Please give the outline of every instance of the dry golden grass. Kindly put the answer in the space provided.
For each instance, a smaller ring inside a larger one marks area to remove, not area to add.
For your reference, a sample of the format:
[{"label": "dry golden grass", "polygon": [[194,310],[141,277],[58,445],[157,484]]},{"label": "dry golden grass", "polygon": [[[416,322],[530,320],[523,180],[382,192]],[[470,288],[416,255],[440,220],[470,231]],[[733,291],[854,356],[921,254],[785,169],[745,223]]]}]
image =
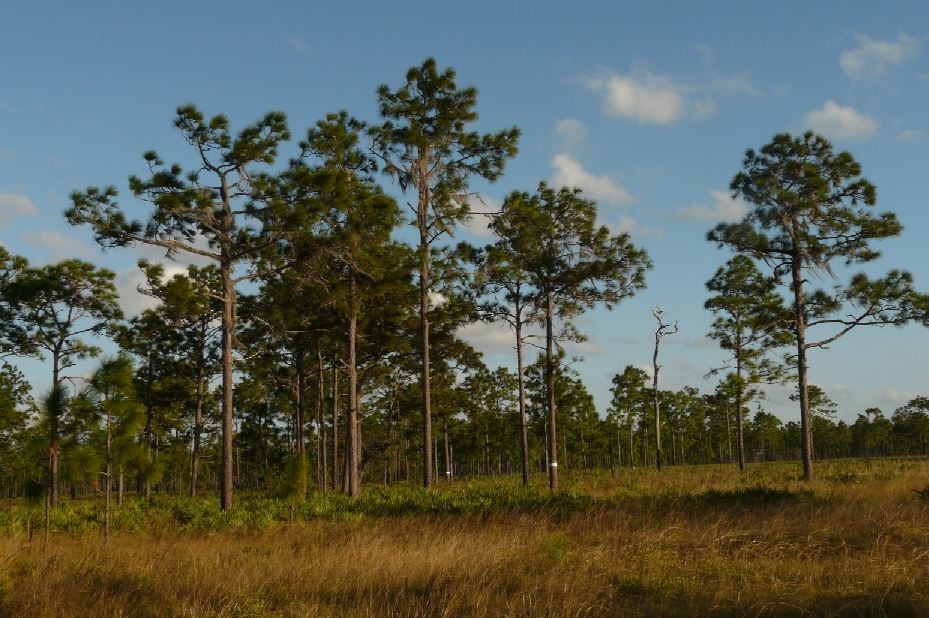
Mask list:
[{"label": "dry golden grass", "polygon": [[820,465],[819,479],[810,487],[783,477],[796,474],[791,466],[754,466],[745,476],[727,467],[697,467],[641,472],[575,478],[574,488],[598,498],[589,506],[570,513],[511,511],[477,515],[349,516],[278,524],[262,530],[121,532],[104,549],[97,534],[54,534],[48,549],[10,536],[0,537],[0,616],[496,616],[749,615],[929,615],[929,502],[913,491],[929,485],[929,462],[911,460]]}]

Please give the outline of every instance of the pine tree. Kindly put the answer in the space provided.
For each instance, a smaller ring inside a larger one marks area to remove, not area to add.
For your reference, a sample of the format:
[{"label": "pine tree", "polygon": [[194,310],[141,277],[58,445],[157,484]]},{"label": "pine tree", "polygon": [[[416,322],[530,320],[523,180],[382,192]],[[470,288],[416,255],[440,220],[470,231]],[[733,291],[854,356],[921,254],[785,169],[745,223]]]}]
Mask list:
[{"label": "pine tree", "polygon": [[404,192],[416,191],[416,203],[410,204],[419,238],[418,253],[421,383],[423,423],[423,481],[427,488],[432,486],[432,419],[430,383],[430,305],[435,283],[433,265],[436,242],[445,235],[453,235],[455,226],[469,217],[471,194],[469,187],[472,176],[494,181],[502,174],[506,160],[516,154],[519,131],[516,127],[495,133],[480,134],[467,129],[476,119],[477,90],[472,87],[458,88],[455,71],[449,68],[440,72],[434,59],[430,58],[407,72],[405,84],[393,92],[386,84],[379,87],[377,93],[383,124],[372,129],[373,151],[382,163],[382,170],[395,180]]},{"label": "pine tree", "polygon": [[[554,381],[556,358],[556,339],[580,338],[570,319],[600,302],[610,308],[643,287],[645,272],[650,266],[647,254],[633,245],[627,233],[612,236],[606,226],[597,226],[595,203],[582,197],[579,189],[551,189],[543,181],[535,194],[515,192],[507,197],[499,214],[491,224],[491,229],[504,243],[511,255],[518,256],[518,267],[528,274],[530,285],[536,290],[535,303],[545,322],[548,432],[550,458],[549,465],[549,484],[552,491],[558,490],[557,431]],[[555,331],[555,318],[562,320],[561,333]]]},{"label": "pine tree", "polygon": [[70,195],[73,205],[65,214],[72,225],[91,225],[98,243],[107,247],[146,244],[165,248],[169,254],[186,253],[209,258],[218,265],[222,286],[222,455],[220,503],[224,511],[233,507],[233,354],[236,332],[236,288],[239,283],[257,277],[259,272],[239,272],[264,251],[275,250],[286,205],[275,199],[262,199],[269,179],[248,168],[258,164],[270,165],[275,161],[279,145],[290,138],[284,113],[271,112],[233,137],[226,116],[218,115],[208,119],[192,104],[178,106],[174,125],[195,151],[196,161],[192,170],[186,174],[180,164],[166,165],[154,151],[145,152],[144,158],[152,172],[149,178],[130,177],[129,185],[132,195],[154,206],[148,223],[129,219],[116,202],[117,190],[112,186],[102,189],[94,187]]},{"label": "pine tree", "polygon": [[[853,275],[845,285],[838,285],[830,292],[819,290],[809,294],[806,288],[808,275],[822,273],[837,277],[832,266],[837,259],[848,265],[873,261],[881,255],[870,246],[872,241],[899,235],[902,228],[893,212],[874,214],[869,210],[876,202],[876,188],[861,176],[861,167],[848,152],[835,153],[831,144],[823,137],[808,132],[798,138],[782,132],[759,151],[747,150],[742,169],[730,183],[733,194],[747,200],[751,207],[744,220],[734,223],[721,223],[708,233],[708,240],[766,262],[778,280],[788,276],[792,300],[791,328],[797,352],[796,361],[801,419],[802,456],[805,480],[813,479],[812,427],[808,385],[807,354],[809,350],[826,347],[858,326],[900,324],[912,319],[914,294],[910,273],[894,270],[881,279],[871,280],[864,274]],[[837,332],[819,340],[808,341],[808,329],[821,325],[834,325]]]}]

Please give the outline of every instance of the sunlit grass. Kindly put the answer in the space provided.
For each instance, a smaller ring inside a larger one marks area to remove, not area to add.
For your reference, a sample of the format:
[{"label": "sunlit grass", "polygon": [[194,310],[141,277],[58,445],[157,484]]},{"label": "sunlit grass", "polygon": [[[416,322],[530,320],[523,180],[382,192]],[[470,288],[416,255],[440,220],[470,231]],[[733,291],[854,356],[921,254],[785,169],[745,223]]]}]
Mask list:
[{"label": "sunlit grass", "polygon": [[311,494],[291,512],[290,503],[258,496],[242,496],[232,514],[219,513],[215,499],[157,497],[150,501],[129,501],[115,513],[112,543],[103,548],[99,535],[99,505],[84,499],[55,511],[50,545],[43,551],[40,534],[29,544],[23,532],[27,506],[0,507],[0,615],[302,616],[306,615],[449,616],[778,615],[929,615],[929,500],[922,494],[929,483],[929,462],[920,459],[823,461],[813,484],[802,483],[798,464],[755,464],[742,474],[728,466],[673,467],[661,473],[644,470],[567,475],[564,492],[551,497],[541,476],[526,490],[514,478],[461,481],[429,493],[414,487],[369,487],[356,502],[339,495]]}]

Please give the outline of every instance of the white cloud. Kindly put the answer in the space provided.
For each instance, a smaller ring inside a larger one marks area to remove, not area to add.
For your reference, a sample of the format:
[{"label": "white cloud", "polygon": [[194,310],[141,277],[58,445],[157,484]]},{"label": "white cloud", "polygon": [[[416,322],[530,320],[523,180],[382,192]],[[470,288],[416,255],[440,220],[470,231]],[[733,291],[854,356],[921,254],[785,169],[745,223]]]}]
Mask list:
[{"label": "white cloud", "polygon": [[927,132],[922,129],[907,128],[897,132],[896,139],[900,141],[916,141],[927,137]]},{"label": "white cloud", "polygon": [[564,186],[581,188],[588,196],[598,201],[613,204],[621,204],[634,201],[634,197],[630,194],[628,190],[614,181],[606,175],[594,175],[583,168],[579,161],[564,153],[559,153],[553,158],[552,163],[554,170],[552,181],[556,188]]},{"label": "white cloud", "polygon": [[486,353],[492,353],[511,352],[515,346],[515,336],[506,325],[498,323],[474,322],[457,329],[456,335],[479,351]]},{"label": "white cloud", "polygon": [[664,238],[665,234],[664,228],[653,228],[644,224],[632,217],[621,213],[616,219],[615,223],[611,223],[601,220],[598,221],[598,225],[605,225],[612,234],[617,235],[627,233],[637,238],[650,237],[660,239]]},{"label": "white cloud", "polygon": [[[902,391],[897,389],[885,388],[876,393],[881,405],[896,407],[902,406],[922,394],[914,391]],[[889,415],[889,410],[884,411]]]},{"label": "white cloud", "polygon": [[726,77],[722,76],[716,76],[708,81],[707,88],[720,94],[731,95],[760,96],[764,94],[764,90],[755,83],[749,74],[740,74]]},{"label": "white cloud", "polygon": [[26,216],[33,216],[38,214],[38,210],[29,198],[21,195],[7,192],[0,192],[0,226],[12,218]]},{"label": "white cloud", "polygon": [[821,109],[810,111],[806,116],[806,123],[810,128],[827,136],[838,139],[868,138],[877,132],[878,125],[876,120],[859,112],[852,107],[839,105],[831,100],[827,100]]},{"label": "white cloud", "polygon": [[582,143],[586,137],[587,133],[587,127],[583,122],[575,118],[562,118],[556,124],[556,133],[563,139],[564,148],[568,149],[572,149]]},{"label": "white cloud", "polygon": [[492,238],[494,235],[489,226],[493,220],[493,215],[500,210],[501,204],[496,200],[480,196],[473,196],[470,200],[471,215],[466,222],[462,223],[459,227],[464,231],[480,238]]},{"label": "white cloud", "polygon": [[[691,104],[681,93],[682,88],[676,85],[668,78],[647,73],[625,76],[613,73],[609,73],[587,80],[587,85],[592,91],[604,94],[603,104],[607,115],[629,118],[639,122],[665,125],[675,122],[683,117]],[[706,109],[705,102],[702,107]]]},{"label": "white cloud", "polygon": [[307,48],[306,43],[298,36],[291,34],[286,39],[287,44],[295,51],[302,54],[306,52]]},{"label": "white cloud", "polygon": [[[159,304],[157,300],[138,291],[139,286],[146,284],[146,280],[140,268],[135,267],[118,273],[115,282],[120,301],[120,305],[125,315],[131,317],[140,314],[143,310],[152,308]],[[169,279],[176,274],[185,273],[186,269],[178,265],[170,264],[165,267],[165,279]]]},{"label": "white cloud", "polygon": [[748,211],[749,205],[744,199],[732,197],[727,191],[714,190],[709,192],[713,200],[711,205],[695,202],[689,207],[678,210],[677,214],[679,218],[687,221],[710,222],[729,222],[741,220]]},{"label": "white cloud", "polygon": [[37,232],[24,233],[21,237],[23,242],[48,252],[36,261],[43,263],[78,257],[88,257],[94,254],[93,249],[84,242],[56,231],[44,230]]},{"label": "white cloud", "polygon": [[914,57],[919,51],[919,40],[900,32],[896,40],[876,40],[861,34],[856,36],[858,44],[855,48],[841,51],[839,60],[840,65],[848,77],[857,81],[870,81],[878,78],[885,73],[888,67],[901,65]]}]

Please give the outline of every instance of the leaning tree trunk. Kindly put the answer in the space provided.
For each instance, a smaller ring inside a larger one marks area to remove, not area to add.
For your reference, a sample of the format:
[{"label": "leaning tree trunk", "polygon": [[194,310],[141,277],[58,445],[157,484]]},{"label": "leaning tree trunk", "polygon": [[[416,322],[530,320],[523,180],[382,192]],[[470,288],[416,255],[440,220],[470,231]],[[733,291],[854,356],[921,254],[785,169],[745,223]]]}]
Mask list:
[{"label": "leaning tree trunk", "polygon": [[546,294],[546,390],[548,414],[548,433],[550,458],[549,467],[549,477],[550,489],[553,493],[558,490],[558,470],[557,453],[558,449],[556,427],[556,403],[554,381],[554,334],[553,330],[554,310],[553,294],[549,290]]},{"label": "leaning tree trunk", "polygon": [[813,477],[812,438],[812,426],[809,407],[808,384],[805,333],[805,303],[799,250],[795,250],[792,262],[792,286],[794,294],[794,316],[796,332],[798,380],[798,390],[801,412],[801,441],[804,481],[811,481]]}]

